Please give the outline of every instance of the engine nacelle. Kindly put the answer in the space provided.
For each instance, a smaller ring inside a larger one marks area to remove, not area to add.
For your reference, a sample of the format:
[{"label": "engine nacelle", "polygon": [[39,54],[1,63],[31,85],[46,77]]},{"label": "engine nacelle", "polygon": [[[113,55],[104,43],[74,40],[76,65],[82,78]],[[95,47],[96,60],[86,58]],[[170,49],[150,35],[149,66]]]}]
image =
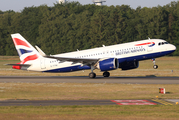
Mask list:
[{"label": "engine nacelle", "polygon": [[120,64],[120,68],[123,70],[126,70],[135,69],[139,67],[139,62],[137,61],[134,61],[130,62],[125,62]]},{"label": "engine nacelle", "polygon": [[101,59],[97,65],[98,66],[96,67],[102,71],[107,71],[114,70],[118,68],[119,68],[119,64],[118,59],[114,58],[108,58],[106,59]]}]

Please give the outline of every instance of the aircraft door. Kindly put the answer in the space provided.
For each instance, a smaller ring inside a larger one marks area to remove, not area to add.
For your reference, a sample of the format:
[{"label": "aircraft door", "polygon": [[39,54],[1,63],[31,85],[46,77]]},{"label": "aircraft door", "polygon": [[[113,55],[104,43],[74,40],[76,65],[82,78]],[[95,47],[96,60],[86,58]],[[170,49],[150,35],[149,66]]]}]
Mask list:
[{"label": "aircraft door", "polygon": [[104,57],[109,57],[109,50],[106,50],[105,53]]},{"label": "aircraft door", "polygon": [[41,69],[46,69],[45,63],[45,59],[41,59],[40,62]]},{"label": "aircraft door", "polygon": [[153,51],[153,47],[148,46],[147,51],[148,49],[148,53],[149,52]]}]

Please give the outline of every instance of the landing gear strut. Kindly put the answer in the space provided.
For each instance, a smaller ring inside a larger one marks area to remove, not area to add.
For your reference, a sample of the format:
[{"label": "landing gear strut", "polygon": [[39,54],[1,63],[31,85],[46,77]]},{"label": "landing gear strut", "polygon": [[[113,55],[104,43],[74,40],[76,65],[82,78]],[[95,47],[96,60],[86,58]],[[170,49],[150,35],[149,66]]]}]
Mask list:
[{"label": "landing gear strut", "polygon": [[106,71],[106,72],[103,73],[104,78],[105,77],[109,77],[110,75],[110,73]]},{"label": "landing gear strut", "polygon": [[153,67],[154,69],[158,69],[158,65],[154,64],[156,63],[155,60],[156,59],[152,59],[154,66]]},{"label": "landing gear strut", "polygon": [[91,73],[89,73],[89,78],[95,78],[96,76],[96,74],[92,71],[96,68],[92,65],[91,66]]}]

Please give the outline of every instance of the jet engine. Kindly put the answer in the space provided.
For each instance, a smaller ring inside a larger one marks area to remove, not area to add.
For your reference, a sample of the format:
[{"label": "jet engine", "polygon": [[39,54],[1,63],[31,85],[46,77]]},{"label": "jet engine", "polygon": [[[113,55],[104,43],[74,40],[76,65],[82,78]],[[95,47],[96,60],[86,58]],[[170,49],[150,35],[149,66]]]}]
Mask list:
[{"label": "jet engine", "polygon": [[126,70],[135,69],[139,67],[139,62],[137,61],[132,61],[130,62],[126,62],[120,63],[119,69],[120,67],[122,70]]},{"label": "jet engine", "polygon": [[101,70],[102,71],[107,71],[114,70],[118,68],[119,68],[119,64],[118,59],[114,58],[106,58],[108,59],[103,59],[99,60],[98,65],[97,63],[97,68]]}]

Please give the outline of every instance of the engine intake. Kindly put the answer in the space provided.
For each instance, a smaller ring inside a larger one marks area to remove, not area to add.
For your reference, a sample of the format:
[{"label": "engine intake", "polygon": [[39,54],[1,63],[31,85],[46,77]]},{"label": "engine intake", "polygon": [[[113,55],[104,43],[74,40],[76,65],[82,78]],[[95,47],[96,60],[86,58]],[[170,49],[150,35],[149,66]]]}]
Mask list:
[{"label": "engine intake", "polygon": [[101,59],[97,65],[98,66],[96,67],[102,71],[107,71],[114,70],[118,68],[119,68],[119,64],[118,59],[114,58],[108,58],[106,59]]}]

